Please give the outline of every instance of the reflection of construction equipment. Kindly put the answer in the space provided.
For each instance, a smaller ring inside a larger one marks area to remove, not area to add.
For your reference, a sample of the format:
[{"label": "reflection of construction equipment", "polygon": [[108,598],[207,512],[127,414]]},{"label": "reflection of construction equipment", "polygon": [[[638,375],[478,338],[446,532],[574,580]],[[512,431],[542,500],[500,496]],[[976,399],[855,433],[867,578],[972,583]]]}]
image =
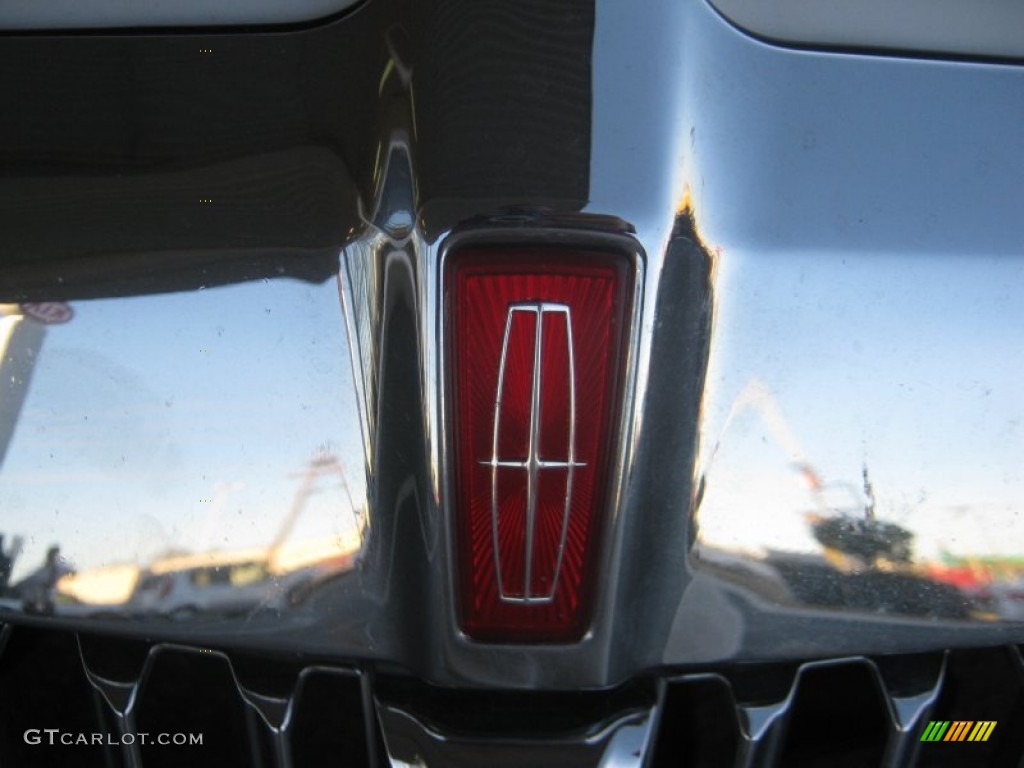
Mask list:
[{"label": "reflection of construction equipment", "polygon": [[[773,394],[761,380],[754,378],[745,387],[734,402],[722,431],[722,435],[726,434],[733,421],[748,410],[754,410],[758,415],[777,445],[787,454],[793,467],[800,473],[810,493],[816,507],[821,513],[830,514],[837,509],[828,503],[826,496],[826,485],[811,464],[784,416],[782,410]],[[717,452],[722,439],[718,440],[712,454],[712,460]],[[839,485],[845,492],[850,489],[844,485]]]},{"label": "reflection of construction equipment", "polygon": [[844,516],[832,517],[809,516],[813,534],[818,541],[826,548],[857,557],[867,564],[874,564],[879,558],[895,563],[910,561],[910,547],[913,536],[911,532],[899,525],[870,519],[856,519]]},{"label": "reflection of construction equipment", "polygon": [[[898,524],[879,521],[875,518],[875,497],[866,464],[862,469],[862,490],[849,483],[826,484],[810,462],[785,418],[777,400],[765,384],[758,379],[752,379],[736,399],[723,427],[723,435],[736,417],[750,409],[755,410],[775,441],[789,457],[794,467],[804,479],[816,510],[805,515],[815,538],[825,549],[827,558],[837,565],[843,564],[844,556],[854,556],[867,565],[874,565],[880,559],[895,563],[909,562],[913,534]],[[846,503],[841,505],[828,500],[829,490],[838,490],[846,496]],[[717,453],[720,440],[713,453]]]},{"label": "reflection of construction equipment", "polygon": [[[273,571],[282,549],[302,514],[308,500],[316,491],[314,485],[319,478],[334,475],[338,477],[344,490],[356,522],[357,534],[361,545],[364,533],[363,515],[355,506],[342,463],[330,453],[322,452],[314,457],[305,471],[298,473],[292,473],[290,477],[301,477],[302,481],[287,514],[266,550],[264,558]],[[215,488],[213,506],[199,539],[197,551],[204,552],[208,550],[217,523],[229,494],[233,491],[243,489],[245,484],[238,482],[218,483]]]},{"label": "reflection of construction equipment", "polygon": [[880,559],[893,563],[906,563],[910,561],[913,533],[897,524],[876,520],[875,515],[875,498],[867,467],[865,464],[862,468],[863,491],[866,501],[863,506],[863,519],[844,514],[836,516],[807,515],[814,536],[826,549],[827,554],[836,552],[854,556],[869,565],[876,565]]},{"label": "reflection of construction equipment", "polygon": [[332,454],[323,451],[311,461],[309,466],[303,473],[295,473],[290,476],[303,478],[289,512],[267,550],[267,562],[273,563],[302,513],[309,498],[314,491],[314,484],[319,478],[332,475],[337,475],[346,494],[355,521],[360,543],[363,541],[365,522],[364,516],[355,506],[342,463]]},{"label": "reflection of construction equipment", "polygon": [[[864,510],[869,505],[873,517],[873,502],[865,506],[855,488],[847,483],[825,483],[804,452],[803,448],[784,416],[774,395],[760,379],[752,379],[737,396],[722,429],[722,436],[726,434],[735,419],[746,412],[753,411],[758,415],[772,437],[803,479],[818,512],[824,515]],[[847,498],[843,506],[828,502],[828,491],[839,489]],[[720,437],[712,454],[712,463],[722,442]]]}]

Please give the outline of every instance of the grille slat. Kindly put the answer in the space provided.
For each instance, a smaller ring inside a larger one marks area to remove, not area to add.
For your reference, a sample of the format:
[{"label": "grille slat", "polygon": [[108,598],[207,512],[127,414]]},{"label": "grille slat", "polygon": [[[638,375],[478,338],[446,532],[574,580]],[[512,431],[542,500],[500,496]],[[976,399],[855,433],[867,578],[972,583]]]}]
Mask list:
[{"label": "grille slat", "polygon": [[[381,692],[435,724],[442,738],[448,729],[479,752],[491,732],[514,740],[523,734],[571,750],[565,736],[584,724],[614,717],[659,688],[651,765],[710,767],[896,766],[1018,765],[1024,750],[1024,655],[1018,646],[882,657],[735,665],[718,670],[675,673],[658,684],[643,679],[611,691],[544,693],[479,692],[438,689],[403,677],[374,678],[372,671],[166,643],[156,644],[25,626],[0,628],[0,765],[98,766],[120,768],[246,764],[260,768],[298,768],[339,763],[356,768],[377,768],[387,762],[378,720]],[[996,722],[988,741],[921,741],[931,721]],[[203,747],[122,744],[124,734],[203,732]],[[104,736],[103,744],[29,744],[23,736],[28,729]],[[551,762],[544,749],[524,754],[528,765]]]},{"label": "grille slat", "polygon": [[143,765],[147,768],[173,768],[187,762],[192,766],[224,766],[224,759],[237,759],[240,754],[251,755],[244,702],[234,682],[229,663],[224,655],[205,650],[162,645],[151,650],[139,684],[135,714],[139,733],[203,734],[203,748],[140,744]]},{"label": "grille slat", "polygon": [[[859,657],[794,664],[742,664],[712,675],[701,671],[670,678],[653,758],[654,767],[682,764],[671,742],[689,731],[688,739],[708,739],[708,734],[692,730],[697,708],[708,708],[705,700],[687,701],[680,691],[712,676],[723,681],[738,715],[738,745],[734,758],[730,750],[721,750],[711,759],[688,757],[687,765],[717,765],[741,768],[833,766],[904,768],[911,766],[1018,766],[1024,750],[1024,655],[1018,646],[872,658]],[[990,741],[974,743],[922,742],[921,737],[932,720],[997,722]],[[700,750],[700,744],[690,744],[690,750]]]},{"label": "grille slat", "polygon": [[661,722],[675,724],[672,728],[662,728],[657,748],[660,764],[686,765],[695,768],[710,768],[717,765],[732,765],[738,759],[741,737],[738,713],[728,682],[719,675],[692,675],[671,686],[665,699]]},{"label": "grille slat", "polygon": [[[337,766],[339,756],[344,756],[345,765],[363,766],[370,764],[370,752],[367,743],[361,687],[356,673],[350,670],[327,667],[311,667],[304,670],[297,685],[294,717],[286,727],[295,764],[299,766]],[[360,717],[352,717],[353,712],[359,713]]]},{"label": "grille slat", "polygon": [[[106,768],[153,768],[188,765],[192,768],[241,764],[262,768],[343,764],[357,768],[376,768],[376,720],[364,704],[363,673],[354,667],[308,665],[174,644],[148,644],[131,640],[7,625],[0,633],[0,765],[99,766]],[[96,735],[103,743],[70,746],[27,743],[23,732],[32,729],[58,728],[61,733]],[[203,746],[139,744],[141,734],[203,733]]]},{"label": "grille slat", "polygon": [[739,746],[736,763],[737,768],[760,768],[776,765],[781,747],[782,737],[785,731],[789,705],[788,699],[773,704],[761,706],[737,706],[746,730]]},{"label": "grille slat", "polygon": [[875,663],[875,668],[888,699],[892,729],[881,764],[886,768],[899,768],[916,763],[921,743],[919,739],[921,731],[928,721],[940,692],[945,666],[945,654],[935,654],[928,656],[907,657],[903,656],[880,658]]},{"label": "grille slat", "polygon": [[[100,709],[98,716],[99,721],[106,724],[105,731],[116,734],[122,742],[125,734],[137,733],[133,707],[139,684],[150,649],[146,644],[133,641],[114,640],[86,635],[77,635],[77,642],[83,673],[94,690],[94,696],[98,698]],[[120,748],[114,747],[110,749],[118,752],[125,768],[141,768],[142,762],[138,744],[122,744]],[[108,758],[108,764],[115,764],[113,758]]]},{"label": "grille slat", "polygon": [[855,768],[880,764],[886,741],[890,722],[884,696],[872,667],[865,661],[852,661],[848,663],[814,663],[803,666],[798,676],[778,765],[794,767]]}]

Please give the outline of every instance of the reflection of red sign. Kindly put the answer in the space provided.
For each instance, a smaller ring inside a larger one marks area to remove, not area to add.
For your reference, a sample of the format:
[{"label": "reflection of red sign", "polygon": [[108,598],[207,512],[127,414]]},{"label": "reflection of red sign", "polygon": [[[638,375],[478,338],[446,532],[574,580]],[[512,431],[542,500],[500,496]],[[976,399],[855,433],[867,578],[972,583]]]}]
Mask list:
[{"label": "reflection of red sign", "polygon": [[38,303],[22,303],[20,307],[23,314],[43,324],[50,325],[62,324],[71,320],[73,316],[73,310],[68,304],[60,302],[42,302]]}]

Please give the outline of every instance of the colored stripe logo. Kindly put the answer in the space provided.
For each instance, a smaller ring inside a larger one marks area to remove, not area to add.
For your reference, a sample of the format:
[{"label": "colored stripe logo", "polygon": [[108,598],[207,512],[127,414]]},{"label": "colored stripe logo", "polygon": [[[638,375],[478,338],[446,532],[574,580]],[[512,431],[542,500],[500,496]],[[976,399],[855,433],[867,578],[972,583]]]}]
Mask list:
[{"label": "colored stripe logo", "polygon": [[983,742],[988,740],[998,721],[930,721],[921,737],[921,741],[954,741],[959,742],[966,741]]}]

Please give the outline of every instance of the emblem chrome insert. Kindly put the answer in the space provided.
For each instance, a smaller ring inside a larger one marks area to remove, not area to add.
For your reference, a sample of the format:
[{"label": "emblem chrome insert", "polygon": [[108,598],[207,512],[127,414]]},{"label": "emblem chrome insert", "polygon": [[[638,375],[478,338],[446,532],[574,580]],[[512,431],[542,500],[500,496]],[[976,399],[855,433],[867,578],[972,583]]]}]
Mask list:
[{"label": "emblem chrome insert", "polygon": [[[509,305],[506,318],[495,398],[491,459],[480,462],[491,467],[491,509],[492,539],[499,597],[500,601],[531,604],[553,602],[562,565],[571,508],[574,469],[586,465],[576,461],[576,380],[571,311],[569,305],[544,302],[529,302]],[[515,318],[518,313],[535,315],[530,409],[527,454],[524,459],[500,458],[498,454],[503,392],[509,352],[509,344]],[[549,314],[564,316],[568,365],[569,426],[566,456],[564,460],[543,459],[540,455],[542,372],[542,355],[544,344],[544,316]],[[525,523],[525,566],[522,596],[507,591],[502,571],[499,535],[498,469],[524,470],[527,474],[527,493]],[[549,589],[540,594],[534,594],[532,584],[539,476],[540,470],[566,469],[566,486],[563,515],[556,561]]]},{"label": "emblem chrome insert", "polygon": [[618,494],[616,457],[626,415],[620,410],[630,349],[627,335],[635,326],[636,262],[621,253],[548,244],[550,233],[532,243],[459,248],[442,266],[445,283],[443,322],[447,324],[451,353],[443,356],[451,399],[449,440],[453,461],[444,468],[451,476],[451,542],[458,567],[456,600],[459,630],[476,643],[576,643],[587,634],[602,572],[610,564],[605,540]]}]

